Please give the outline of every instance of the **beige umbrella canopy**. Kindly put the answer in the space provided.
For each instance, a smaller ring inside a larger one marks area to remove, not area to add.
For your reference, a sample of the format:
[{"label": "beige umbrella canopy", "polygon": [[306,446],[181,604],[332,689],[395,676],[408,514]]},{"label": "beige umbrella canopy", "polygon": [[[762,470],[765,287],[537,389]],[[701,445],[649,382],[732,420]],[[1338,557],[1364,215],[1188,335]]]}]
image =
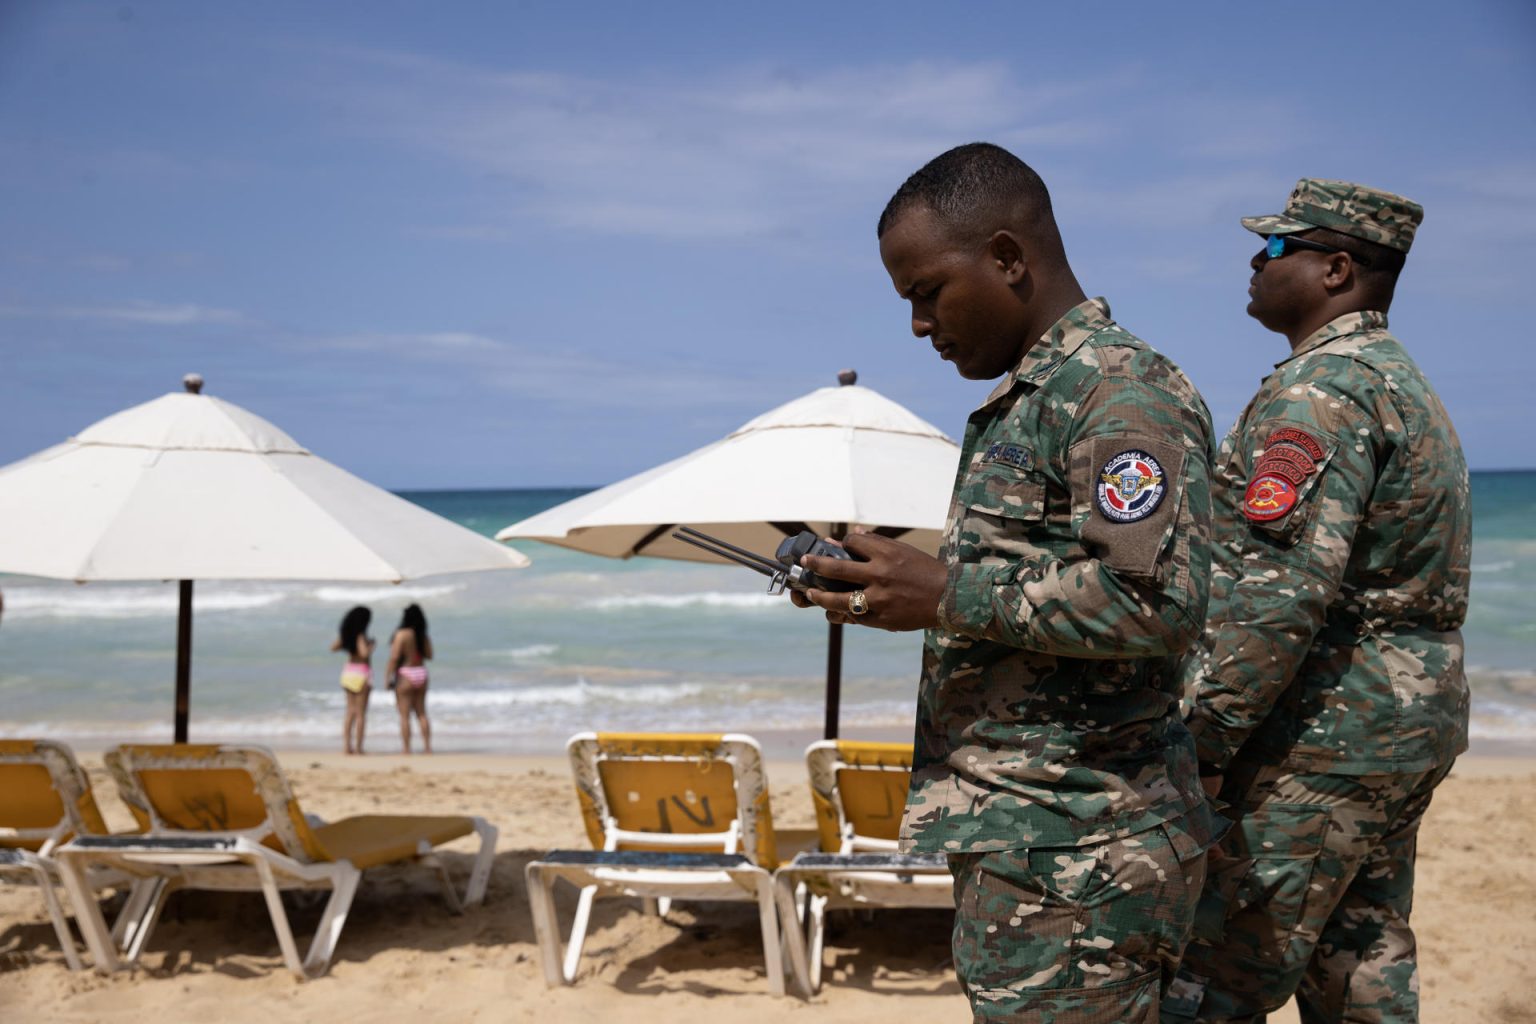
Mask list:
[{"label": "beige umbrella canopy", "polygon": [[201,377],[188,375],[186,389],[109,416],[62,443],[0,469],[0,571],[85,582],[116,580],[180,580],[181,600],[178,637],[176,740],[186,741],[192,580],[335,580],[396,583],[425,575],[525,567],[528,558],[375,486],[310,453],[272,424],[230,403],[201,394]]},{"label": "beige umbrella canopy", "polygon": [[[856,385],[853,371],[842,371],[839,386],[821,388],[758,416],[721,440],[662,465],[557,506],[497,532],[497,540],[533,539],[619,559],[642,555],[694,561],[721,561],[670,536],[679,525],[687,525],[770,557],[782,539],[808,528],[819,535],[839,537],[858,525],[937,553],[960,448],[937,428],[874,390]],[[841,625],[830,626],[826,736],[836,736],[841,664]]]}]

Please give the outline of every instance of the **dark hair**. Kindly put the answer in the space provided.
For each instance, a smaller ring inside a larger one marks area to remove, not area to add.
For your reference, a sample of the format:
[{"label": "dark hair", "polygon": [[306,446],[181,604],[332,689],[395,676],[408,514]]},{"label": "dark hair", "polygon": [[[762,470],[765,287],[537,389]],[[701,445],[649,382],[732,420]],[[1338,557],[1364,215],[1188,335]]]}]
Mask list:
[{"label": "dark hair", "polygon": [[1049,224],[1051,234],[1056,234],[1049,193],[1041,177],[1018,157],[996,145],[978,142],[955,147],[929,161],[905,181],[885,207],[877,226],[877,235],[882,237],[894,221],[913,207],[925,206],[955,230],[967,242],[981,242],[1003,226],[1035,230]]},{"label": "dark hair", "polygon": [[1358,273],[1367,277],[1384,275],[1394,282],[1405,265],[1406,254],[1400,251],[1384,245],[1325,228],[1316,228],[1303,233],[1306,238],[1343,250],[1356,258],[1355,264]]},{"label": "dark hair", "polygon": [[364,635],[371,621],[371,610],[364,606],[356,606],[346,613],[340,624],[340,647],[351,657],[359,656],[358,641]]},{"label": "dark hair", "polygon": [[426,648],[428,640],[428,629],[425,616],[419,605],[411,604],[404,611],[397,631],[409,629],[414,634],[418,655],[426,658]]}]

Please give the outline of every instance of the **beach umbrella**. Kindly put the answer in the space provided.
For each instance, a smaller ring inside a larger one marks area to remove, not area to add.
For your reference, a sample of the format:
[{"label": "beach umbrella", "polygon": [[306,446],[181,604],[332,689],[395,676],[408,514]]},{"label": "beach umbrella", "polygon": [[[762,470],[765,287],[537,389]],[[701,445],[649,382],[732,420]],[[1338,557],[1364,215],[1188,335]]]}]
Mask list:
[{"label": "beach umbrella", "polygon": [[421,576],[526,566],[528,558],[371,484],[310,453],[270,423],[237,406],[201,393],[201,377],[187,376],[185,389],[106,417],[64,442],[0,469],[0,571],[76,581],[179,580],[175,740],[186,742],[190,675],[192,588],[195,580],[325,580],[396,583]]},{"label": "beach umbrella", "polygon": [[[959,447],[936,427],[873,390],[857,385],[854,371],[842,371],[839,386],[821,388],[760,415],[721,440],[669,462],[567,502],[500,530],[497,540],[533,539],[595,554],[626,559],[638,555],[706,562],[721,560],[670,535],[684,524],[770,558],[782,539],[809,528],[820,536],[842,537],[855,525],[900,539],[934,555],[938,549],[959,458]],[[842,626],[829,624],[825,736],[836,736],[840,694]]]}]

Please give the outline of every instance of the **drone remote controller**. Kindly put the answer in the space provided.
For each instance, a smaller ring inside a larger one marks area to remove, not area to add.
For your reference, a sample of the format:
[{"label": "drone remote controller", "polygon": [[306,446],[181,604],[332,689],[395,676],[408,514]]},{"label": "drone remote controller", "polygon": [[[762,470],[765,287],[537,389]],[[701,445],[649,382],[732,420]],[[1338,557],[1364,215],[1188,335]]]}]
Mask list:
[{"label": "drone remote controller", "polygon": [[860,561],[844,548],[820,539],[813,531],[805,530],[781,542],[773,560],[691,528],[684,526],[671,535],[675,538],[770,577],[769,593],[782,593],[786,588],[799,590],[818,589],[841,592],[852,592],[859,586],[851,582],[817,575],[801,565],[801,560],[805,555]]}]

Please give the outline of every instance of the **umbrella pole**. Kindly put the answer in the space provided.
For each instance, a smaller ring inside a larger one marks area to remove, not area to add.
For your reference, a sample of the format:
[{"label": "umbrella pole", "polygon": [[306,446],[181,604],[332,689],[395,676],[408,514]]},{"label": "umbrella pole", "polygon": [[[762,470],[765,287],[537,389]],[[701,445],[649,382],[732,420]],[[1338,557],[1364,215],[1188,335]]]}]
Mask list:
[{"label": "umbrella pole", "polygon": [[824,739],[836,739],[838,732],[842,653],[843,625],[839,623],[829,623],[825,722],[824,729]]},{"label": "umbrella pole", "polygon": [[180,580],[179,585],[179,597],[174,732],[174,743],[188,743],[188,733],[193,580]]},{"label": "umbrella pole", "polygon": [[[839,723],[843,629],[842,623],[829,623],[826,701],[824,732],[824,739],[835,739],[838,733]],[[828,536],[840,542],[847,536],[847,523],[831,523]]]}]

